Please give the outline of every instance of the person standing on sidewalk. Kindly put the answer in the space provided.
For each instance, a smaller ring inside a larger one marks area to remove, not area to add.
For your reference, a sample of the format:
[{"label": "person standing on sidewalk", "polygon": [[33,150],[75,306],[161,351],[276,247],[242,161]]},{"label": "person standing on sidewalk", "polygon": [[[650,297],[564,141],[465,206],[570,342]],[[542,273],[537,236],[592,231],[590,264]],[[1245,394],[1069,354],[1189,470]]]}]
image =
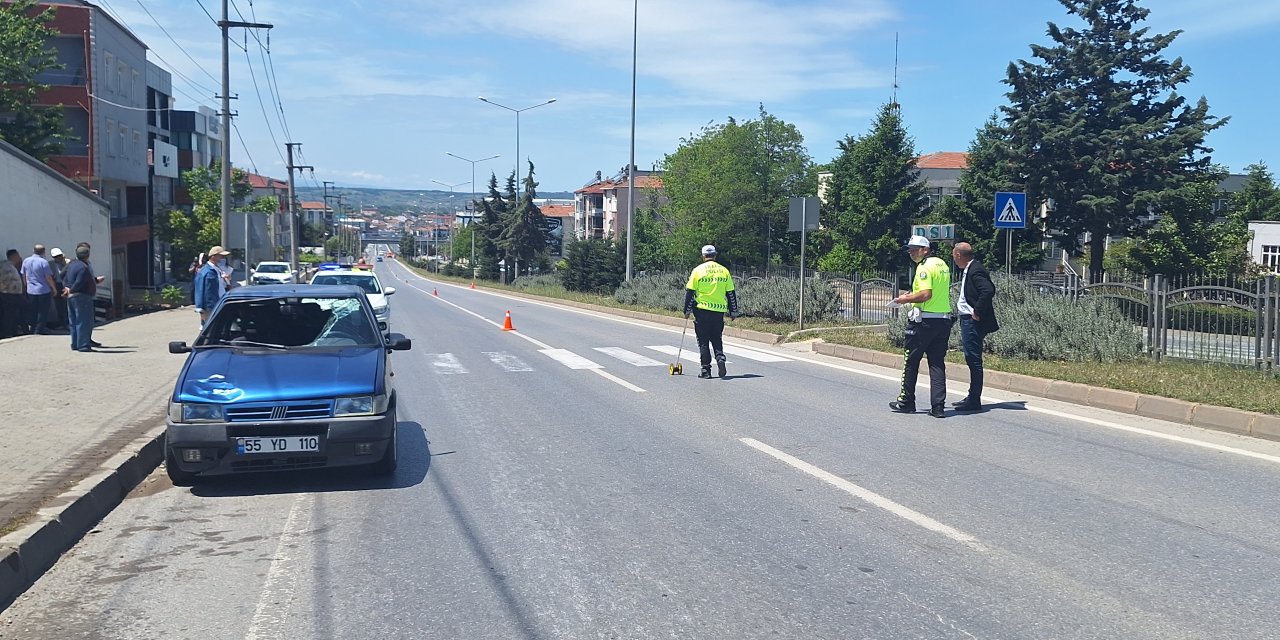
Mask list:
[{"label": "person standing on sidewalk", "polygon": [[901,391],[897,399],[888,404],[893,412],[914,413],[916,409],[916,386],[921,358],[927,356],[930,378],[930,416],[943,419],[946,399],[945,358],[952,322],[951,307],[949,298],[950,280],[950,267],[937,256],[930,256],[930,241],[923,236],[913,235],[905,245],[912,260],[916,263],[915,275],[912,279],[912,293],[900,295],[893,299],[894,304],[911,305],[905,332],[905,359]]},{"label": "person standing on sidewalk", "polygon": [[50,252],[51,260],[50,264],[55,284],[52,296],[55,322],[50,325],[58,329],[69,329],[67,300],[62,294],[64,287],[64,277],[65,271],[69,264],[67,257],[60,248],[54,247]]},{"label": "person standing on sidewalk", "polygon": [[722,337],[726,312],[731,321],[740,315],[733,281],[729,271],[716,262],[717,250],[712,244],[701,248],[702,263],[692,271],[686,287],[684,314],[685,320],[694,315],[695,335],[699,346],[701,370],[698,378],[711,379],[712,349],[720,378],[727,376],[726,357],[723,350]]},{"label": "person standing on sidewalk", "polygon": [[33,334],[48,335],[48,320],[52,296],[56,286],[49,260],[44,256],[45,248],[41,243],[33,246],[33,254],[25,259],[22,264],[22,273],[26,282],[26,292],[28,304],[28,323]]},{"label": "person standing on sidewalk", "polygon": [[71,334],[71,349],[80,352],[93,352],[92,332],[94,325],[94,303],[97,285],[103,280],[103,276],[95,275],[89,261],[91,252],[89,243],[80,243],[75,250],[76,260],[71,263],[64,274],[64,286],[63,293],[68,297],[68,311]]},{"label": "person standing on sidewalk", "polygon": [[22,277],[17,267],[7,258],[0,262],[0,339],[12,337],[19,334],[18,328],[23,307],[23,286]]},{"label": "person standing on sidewalk", "polygon": [[989,273],[981,263],[975,259],[972,245],[961,241],[953,247],[952,256],[956,267],[964,270],[957,307],[957,313],[960,325],[961,344],[970,375],[969,391],[964,399],[953,404],[958,411],[978,411],[982,410],[981,397],[983,386],[983,345],[985,336],[999,329],[993,305],[995,288]]},{"label": "person standing on sidewalk", "polygon": [[193,284],[196,311],[200,316],[202,329],[210,313],[226,292],[227,284],[224,278],[224,272],[220,264],[231,254],[221,246],[213,246],[207,254],[207,260],[197,273]]}]

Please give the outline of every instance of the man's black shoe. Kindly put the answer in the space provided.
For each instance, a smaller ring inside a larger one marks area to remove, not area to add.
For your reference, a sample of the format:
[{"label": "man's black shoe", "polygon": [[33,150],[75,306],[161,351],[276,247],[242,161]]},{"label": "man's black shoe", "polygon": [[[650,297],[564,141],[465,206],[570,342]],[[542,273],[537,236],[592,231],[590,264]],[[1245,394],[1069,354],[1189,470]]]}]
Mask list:
[{"label": "man's black shoe", "polygon": [[91,340],[90,342],[90,346],[96,348],[100,348],[104,345],[96,341]]},{"label": "man's black shoe", "polygon": [[699,378],[704,379],[709,379],[712,377],[710,367],[705,367],[707,368],[702,368],[698,376]]},{"label": "man's black shoe", "polygon": [[944,418],[945,416],[944,407],[940,405],[930,408],[929,415],[936,418]]},{"label": "man's black shoe", "polygon": [[982,407],[981,402],[966,398],[967,399],[952,404],[956,410],[969,412],[974,411],[981,411]]},{"label": "man's black shoe", "polygon": [[718,360],[717,365],[717,373],[719,377],[723,378],[727,376],[726,362],[723,360]]},{"label": "man's black shoe", "polygon": [[893,401],[888,404],[890,408],[893,412],[904,413],[916,413],[916,408],[914,404],[901,401]]}]

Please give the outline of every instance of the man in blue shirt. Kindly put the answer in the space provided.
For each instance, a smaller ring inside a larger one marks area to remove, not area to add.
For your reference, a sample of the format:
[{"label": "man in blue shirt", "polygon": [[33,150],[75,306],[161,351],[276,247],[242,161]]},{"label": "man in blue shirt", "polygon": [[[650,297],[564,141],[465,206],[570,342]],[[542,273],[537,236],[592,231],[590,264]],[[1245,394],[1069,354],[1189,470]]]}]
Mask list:
[{"label": "man in blue shirt", "polygon": [[42,244],[35,244],[33,250],[33,254],[25,259],[22,264],[21,273],[26,281],[26,291],[28,303],[28,322],[33,333],[44,335],[49,333],[47,327],[52,295],[56,286],[49,260],[44,256],[45,248]]},{"label": "man in blue shirt", "polygon": [[231,254],[221,246],[214,246],[209,251],[205,265],[197,272],[193,285],[196,311],[200,314],[202,328],[208,318],[210,313],[225,293],[226,287],[221,264]]},{"label": "man in blue shirt", "polygon": [[71,330],[71,346],[73,350],[81,352],[93,352],[92,334],[94,318],[94,302],[97,284],[103,281],[103,277],[95,275],[88,261],[90,254],[90,244],[81,242],[75,249],[76,260],[70,263],[64,274],[64,286],[63,293],[68,299],[69,322]]}]

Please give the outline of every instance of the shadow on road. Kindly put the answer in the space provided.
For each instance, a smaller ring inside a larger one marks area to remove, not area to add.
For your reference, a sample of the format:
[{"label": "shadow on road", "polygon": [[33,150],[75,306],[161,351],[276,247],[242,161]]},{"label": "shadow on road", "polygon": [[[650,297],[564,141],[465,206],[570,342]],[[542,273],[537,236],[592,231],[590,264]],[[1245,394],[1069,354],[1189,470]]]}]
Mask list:
[{"label": "shadow on road", "polygon": [[431,465],[431,455],[428,439],[420,423],[400,420],[397,425],[398,449],[399,458],[396,472],[390,477],[372,476],[365,467],[348,467],[294,471],[268,472],[203,478],[190,490],[193,495],[212,498],[299,493],[313,493],[402,489],[420,485],[424,480]]}]

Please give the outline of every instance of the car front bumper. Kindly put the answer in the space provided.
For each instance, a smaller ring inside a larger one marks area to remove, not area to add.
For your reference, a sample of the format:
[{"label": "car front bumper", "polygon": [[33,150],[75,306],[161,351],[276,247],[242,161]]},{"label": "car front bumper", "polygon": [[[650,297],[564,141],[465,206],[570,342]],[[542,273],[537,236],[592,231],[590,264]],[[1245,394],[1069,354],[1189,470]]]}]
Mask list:
[{"label": "car front bumper", "polygon": [[[166,463],[176,465],[179,471],[207,476],[252,472],[363,465],[381,460],[391,442],[396,425],[394,410],[381,415],[334,418],[322,420],[295,420],[264,422],[197,423],[176,423],[166,420]],[[318,451],[278,453],[238,453],[237,438],[297,437],[314,436],[319,438]],[[188,450],[199,450],[200,461],[187,461]]]}]

